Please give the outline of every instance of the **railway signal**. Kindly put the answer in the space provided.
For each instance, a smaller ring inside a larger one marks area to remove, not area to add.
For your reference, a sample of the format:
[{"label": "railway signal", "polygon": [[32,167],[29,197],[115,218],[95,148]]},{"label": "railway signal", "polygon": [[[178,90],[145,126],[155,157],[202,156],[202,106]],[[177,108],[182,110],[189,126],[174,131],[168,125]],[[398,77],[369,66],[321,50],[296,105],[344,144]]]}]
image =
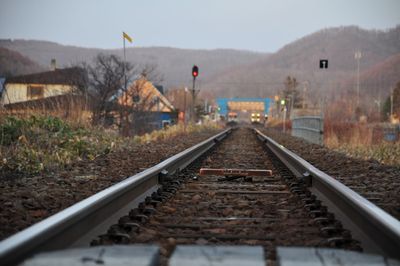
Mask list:
[{"label": "railway signal", "polygon": [[199,74],[199,69],[197,65],[194,65],[192,68],[193,83],[192,92],[192,98],[191,115],[191,120],[194,122],[196,122],[195,114],[195,110],[194,108],[196,100],[196,95],[195,84],[196,78]]},{"label": "railway signal", "polygon": [[199,72],[199,70],[198,66],[194,65],[192,69],[192,75],[194,79],[198,76]]}]

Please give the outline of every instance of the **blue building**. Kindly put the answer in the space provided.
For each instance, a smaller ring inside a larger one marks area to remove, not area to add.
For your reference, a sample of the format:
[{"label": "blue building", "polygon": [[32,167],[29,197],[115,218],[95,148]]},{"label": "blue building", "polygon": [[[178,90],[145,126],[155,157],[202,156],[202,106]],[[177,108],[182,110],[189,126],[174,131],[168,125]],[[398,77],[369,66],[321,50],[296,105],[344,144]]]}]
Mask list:
[{"label": "blue building", "polygon": [[219,114],[226,117],[230,111],[234,111],[238,112],[243,111],[256,111],[261,112],[268,115],[272,99],[268,98],[217,98],[217,102]]}]

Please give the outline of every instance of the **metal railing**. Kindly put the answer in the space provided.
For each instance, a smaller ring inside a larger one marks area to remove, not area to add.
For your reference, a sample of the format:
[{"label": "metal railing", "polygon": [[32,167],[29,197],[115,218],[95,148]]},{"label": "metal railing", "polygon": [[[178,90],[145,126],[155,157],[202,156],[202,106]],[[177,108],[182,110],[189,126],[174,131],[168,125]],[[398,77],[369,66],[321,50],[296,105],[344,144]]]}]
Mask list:
[{"label": "metal railing", "polygon": [[298,117],[292,118],[292,136],[299,137],[304,139],[312,143],[323,145],[324,141],[323,136],[324,124],[323,117],[319,116],[304,116],[302,117]]},{"label": "metal railing", "polygon": [[321,171],[297,155],[255,129],[257,135],[267,146],[293,173],[298,179],[309,179],[310,191],[316,195],[340,220],[346,229],[350,229],[354,238],[360,240],[363,247],[366,251],[378,253],[395,258],[400,258],[400,221],[390,215],[357,193],[327,174]]}]

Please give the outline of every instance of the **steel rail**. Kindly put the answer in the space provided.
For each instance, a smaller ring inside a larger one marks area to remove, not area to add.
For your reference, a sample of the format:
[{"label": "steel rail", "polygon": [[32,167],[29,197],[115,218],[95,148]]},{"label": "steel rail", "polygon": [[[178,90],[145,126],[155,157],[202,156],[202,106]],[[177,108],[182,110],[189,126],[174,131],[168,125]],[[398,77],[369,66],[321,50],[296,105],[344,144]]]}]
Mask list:
[{"label": "steel rail", "polygon": [[389,214],[346,186],[327,174],[318,169],[306,161],[283,146],[279,144],[256,129],[254,130],[259,139],[263,141],[266,145],[293,173],[297,178],[306,180],[310,187],[311,192],[315,194],[328,208],[332,212],[337,216],[344,226],[346,228],[350,229],[354,238],[360,240],[365,251],[377,253],[390,257],[400,259],[400,222]]},{"label": "steel rail", "polygon": [[151,189],[159,186],[160,177],[174,173],[184,168],[228,135],[232,129],[228,129],[208,139],[169,158],[158,164],[124,180],[88,198],[83,200],[60,212],[42,221],[37,223],[18,233],[0,242],[0,260],[2,265],[8,265],[17,264],[32,255],[38,252],[46,251],[65,248],[70,246],[77,241],[84,235],[92,235],[89,233],[103,222],[105,218],[113,216],[118,210],[125,209],[129,210],[133,208],[132,203]]}]

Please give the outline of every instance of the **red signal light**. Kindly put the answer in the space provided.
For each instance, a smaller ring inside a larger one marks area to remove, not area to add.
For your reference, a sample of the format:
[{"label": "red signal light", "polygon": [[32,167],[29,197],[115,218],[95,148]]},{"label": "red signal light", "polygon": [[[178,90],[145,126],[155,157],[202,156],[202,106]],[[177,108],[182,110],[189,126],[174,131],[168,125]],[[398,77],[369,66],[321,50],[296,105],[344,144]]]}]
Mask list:
[{"label": "red signal light", "polygon": [[199,69],[195,64],[192,69],[192,75],[195,79],[198,75],[199,73]]}]

